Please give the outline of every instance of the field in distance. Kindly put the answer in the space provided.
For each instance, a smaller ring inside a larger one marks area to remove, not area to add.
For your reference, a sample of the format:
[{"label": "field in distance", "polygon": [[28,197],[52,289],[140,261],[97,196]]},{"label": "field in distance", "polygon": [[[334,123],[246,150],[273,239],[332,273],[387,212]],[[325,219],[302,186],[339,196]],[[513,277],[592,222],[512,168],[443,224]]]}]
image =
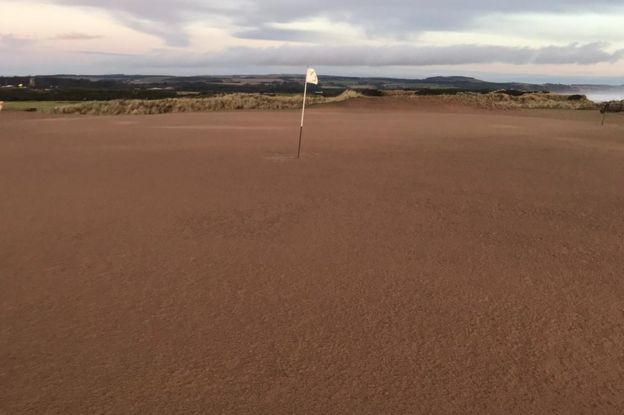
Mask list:
[{"label": "field in distance", "polygon": [[80,103],[77,101],[8,101],[4,102],[2,111],[16,111],[37,112],[48,113],[52,112],[55,108],[67,105],[74,105]]}]

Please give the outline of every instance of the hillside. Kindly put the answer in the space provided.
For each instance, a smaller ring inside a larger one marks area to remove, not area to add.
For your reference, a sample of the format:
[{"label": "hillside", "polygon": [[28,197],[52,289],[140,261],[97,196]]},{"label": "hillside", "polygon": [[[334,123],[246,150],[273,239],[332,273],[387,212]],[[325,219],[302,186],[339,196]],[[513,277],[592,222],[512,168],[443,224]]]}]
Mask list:
[{"label": "hillside", "polygon": [[[303,88],[302,77],[298,75],[269,75],[193,76],[189,77],[130,75],[117,74],[96,76],[88,75],[58,75],[27,77],[0,77],[0,101],[71,101],[129,99],[156,99],[175,98],[183,96],[211,96],[227,93],[283,94],[299,94]],[[374,95],[375,91],[400,90],[416,91],[424,95],[449,94],[461,92],[490,92],[500,90],[530,91],[539,92],[546,91],[563,94],[587,94],[588,92],[623,93],[624,86],[594,85],[536,84],[512,82],[490,82],[468,77],[455,76],[449,77],[434,77],[422,79],[409,79],[366,77],[345,77],[328,75],[321,77],[321,84],[317,86],[310,86],[310,93],[328,96],[337,96],[349,89],[365,91]]]}]

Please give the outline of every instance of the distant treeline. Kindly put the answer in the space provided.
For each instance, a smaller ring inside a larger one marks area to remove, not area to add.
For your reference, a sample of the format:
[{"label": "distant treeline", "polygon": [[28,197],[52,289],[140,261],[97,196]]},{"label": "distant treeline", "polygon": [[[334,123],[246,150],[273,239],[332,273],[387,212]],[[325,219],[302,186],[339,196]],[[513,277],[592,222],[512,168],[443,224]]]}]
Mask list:
[{"label": "distant treeline", "polygon": [[[159,79],[141,79],[139,83],[133,79],[95,79],[60,77],[0,77],[0,101],[104,101],[120,99],[133,99],[152,100],[178,97],[182,95],[191,94],[195,96],[211,97],[220,94],[242,93],[255,94],[302,94],[303,83],[291,81],[259,82],[252,82],[228,83],[218,79],[195,77]],[[321,93],[325,96],[332,97],[339,95],[348,88],[333,87],[322,90],[320,86],[310,85],[309,90],[310,94]]]},{"label": "distant treeline", "polygon": [[124,99],[160,99],[169,98],[177,96],[176,91],[127,90],[107,89],[65,89],[57,88],[49,90],[45,90],[22,88],[0,88],[0,101],[82,101]]},{"label": "distant treeline", "polygon": [[[5,77],[0,77],[0,100],[77,101],[128,99],[142,99],[149,100],[187,96],[211,97],[221,94],[243,93],[250,94],[301,94],[303,87],[303,75],[260,75],[192,76],[180,77],[164,75],[134,75],[112,74],[110,75],[64,75]],[[363,77],[346,77],[323,75],[320,79],[321,85],[309,85],[310,94],[334,97],[347,90],[356,90],[365,95],[377,96],[389,91],[404,90],[420,95],[451,95],[465,92],[486,93],[497,91],[520,95],[532,91],[548,91],[565,94],[582,94],[588,91],[620,91],[624,86],[591,85],[535,84],[511,82],[490,82],[468,77],[457,76],[445,77],[432,77],[424,79],[406,79]]]}]

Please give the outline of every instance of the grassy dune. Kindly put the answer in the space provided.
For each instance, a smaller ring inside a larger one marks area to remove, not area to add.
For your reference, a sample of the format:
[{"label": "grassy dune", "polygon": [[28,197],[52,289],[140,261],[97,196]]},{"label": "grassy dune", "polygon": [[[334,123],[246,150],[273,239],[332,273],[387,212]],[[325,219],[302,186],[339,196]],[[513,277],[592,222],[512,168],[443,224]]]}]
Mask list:
[{"label": "grassy dune", "polygon": [[462,105],[486,109],[558,109],[581,110],[591,110],[598,109],[598,105],[584,96],[573,96],[548,93],[529,93],[518,96],[514,96],[501,92],[493,92],[484,94],[471,92],[464,92],[452,95],[423,96],[401,91],[393,91],[388,95],[402,97],[408,100],[417,101],[434,102],[436,103]]},{"label": "grassy dune", "polygon": [[[231,111],[238,110],[279,110],[300,108],[302,101],[302,96],[296,95],[275,96],[255,94],[229,94],[208,98],[175,98],[159,100],[123,100],[86,102],[75,105],[61,105],[53,109],[54,113],[63,114],[108,115],[115,115],[130,114],[135,115],[190,112]],[[336,97],[309,96],[308,104],[312,105],[317,104],[344,101],[361,95],[354,91],[347,91]]]},{"label": "grassy dune", "polygon": [[585,97],[575,99],[571,96],[562,95],[547,93],[534,93],[517,96],[511,96],[507,94],[499,93],[480,94],[470,93],[462,93],[456,97],[460,102],[485,108],[500,109],[518,109],[522,108],[531,109],[559,109],[582,110],[591,110],[599,108],[596,104]]},{"label": "grassy dune", "polygon": [[[245,94],[237,93],[205,98],[182,97],[157,100],[127,100],[72,102],[53,101],[47,102],[24,101],[20,102],[5,102],[4,111],[19,111],[32,110],[62,114],[105,115],[138,115],[189,112],[202,112],[248,110],[280,110],[301,108],[302,95],[279,95]],[[423,105],[457,105],[488,109],[566,109],[573,110],[598,109],[598,105],[583,96],[570,96],[547,93],[531,93],[515,96],[502,92],[483,93],[467,92],[444,95],[418,95],[411,91],[386,91],[383,95]],[[309,105],[346,101],[353,98],[363,97],[359,92],[349,90],[336,97],[326,97],[313,95],[308,98]]]}]

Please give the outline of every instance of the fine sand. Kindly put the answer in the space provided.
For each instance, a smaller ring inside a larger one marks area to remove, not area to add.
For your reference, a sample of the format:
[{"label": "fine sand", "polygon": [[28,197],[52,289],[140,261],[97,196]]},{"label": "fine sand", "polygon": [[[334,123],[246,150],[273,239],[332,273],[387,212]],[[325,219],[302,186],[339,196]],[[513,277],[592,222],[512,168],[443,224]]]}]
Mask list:
[{"label": "fine sand", "polygon": [[125,117],[58,117],[0,112],[0,414],[541,414],[624,414],[624,117],[614,115],[600,128],[600,113],[565,111],[488,112],[461,108],[428,108],[387,101],[358,100],[344,104],[313,108],[307,114],[302,161],[295,160],[299,115],[297,111],[189,114]]}]

